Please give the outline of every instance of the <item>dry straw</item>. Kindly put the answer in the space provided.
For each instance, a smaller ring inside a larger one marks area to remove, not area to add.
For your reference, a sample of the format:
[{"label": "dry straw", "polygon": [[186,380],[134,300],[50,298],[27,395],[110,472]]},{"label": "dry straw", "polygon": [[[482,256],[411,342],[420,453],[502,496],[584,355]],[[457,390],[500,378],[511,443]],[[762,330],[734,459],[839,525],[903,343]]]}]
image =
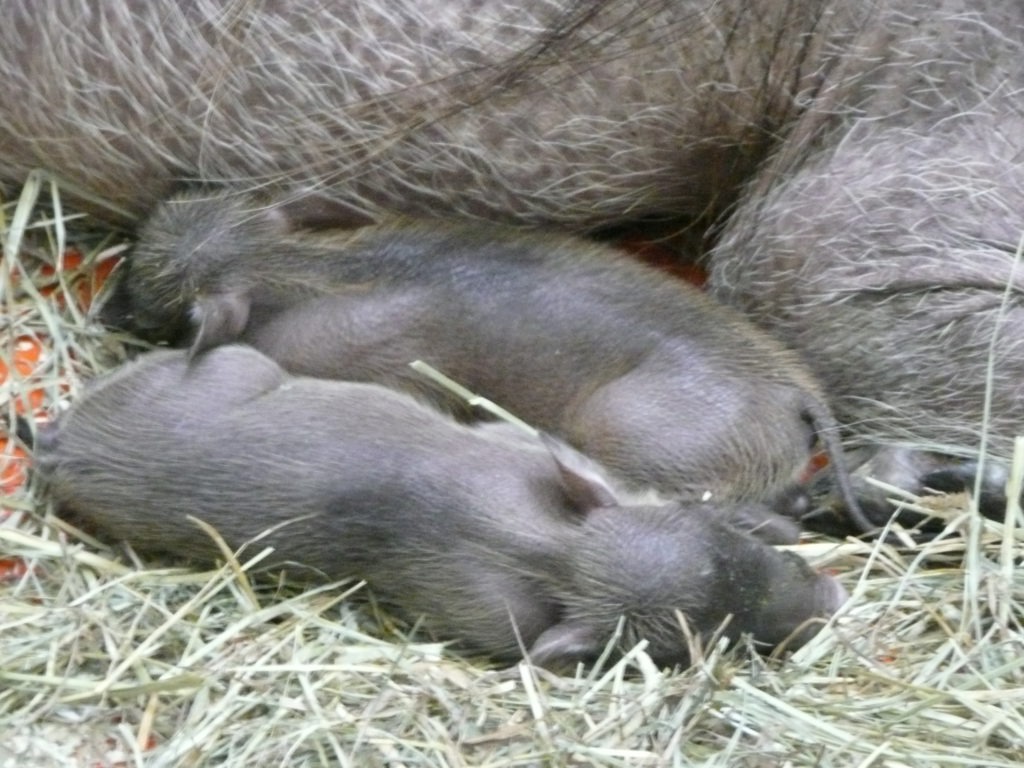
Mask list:
[{"label": "dry straw", "polygon": [[[834,570],[853,598],[824,632],[788,660],[760,659],[746,647],[705,647],[688,671],[658,670],[639,646],[620,661],[560,678],[524,665],[502,670],[459,657],[348,595],[366,588],[356,583],[302,590],[252,574],[262,555],[257,544],[205,573],[137,561],[128,550],[108,548],[56,520],[31,484],[2,498],[0,556],[23,561],[21,571],[7,559],[0,596],[0,766],[402,766],[1019,766],[1024,760],[1024,580],[1018,565],[1024,550],[1019,508],[1006,526],[979,518],[955,500],[945,500],[946,532],[931,543],[901,547],[821,540],[798,548],[817,565]],[[86,379],[117,364],[127,342],[99,329],[73,298],[98,262],[121,249],[122,240],[66,213],[50,181],[37,175],[0,212],[4,254],[0,277],[0,354],[9,371],[0,391],[0,412],[10,417],[34,389],[51,417],[78,394]],[[19,346],[30,342],[45,350],[30,372],[13,370]],[[1012,470],[1013,498],[1018,496],[1024,469],[1023,447]],[[70,244],[85,253],[80,266],[61,263]]]}]

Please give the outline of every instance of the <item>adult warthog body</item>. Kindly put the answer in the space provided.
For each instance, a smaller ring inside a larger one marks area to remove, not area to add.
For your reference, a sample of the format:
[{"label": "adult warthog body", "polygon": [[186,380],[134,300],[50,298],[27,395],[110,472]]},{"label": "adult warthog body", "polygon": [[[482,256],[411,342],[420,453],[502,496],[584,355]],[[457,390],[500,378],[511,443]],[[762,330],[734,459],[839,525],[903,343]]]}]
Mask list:
[{"label": "adult warthog body", "polygon": [[508,425],[462,426],[406,395],[374,385],[291,377],[270,359],[245,346],[223,346],[189,361],[184,351],[155,351],[100,380],[38,441],[36,461],[60,510],[111,538],[127,540],[143,552],[171,553],[208,561],[220,556],[216,543],[188,519],[191,515],[214,526],[230,547],[274,548],[273,562],[307,567],[330,579],[365,578],[377,596],[443,638],[461,641],[465,648],[503,660],[518,658],[525,647],[536,662],[558,667],[595,658],[610,640],[621,617],[625,617],[623,647],[647,638],[652,657],[664,664],[687,663],[689,649],[676,612],[681,612],[693,631],[706,637],[731,615],[730,636],[748,632],[767,647],[806,641],[847,596],[832,578],[814,573],[798,556],[777,550],[721,521],[722,511],[698,505],[623,506],[598,467],[563,444],[529,438]]},{"label": "adult warthog body", "polygon": [[609,0],[605,2],[468,0],[341,3],[138,0],[85,7],[70,0],[4,0],[0,50],[6,97],[0,111],[0,175],[13,184],[29,169],[43,165],[138,217],[182,179],[264,188],[325,204],[310,213],[346,220],[387,210],[595,229],[653,220],[677,228],[721,221],[713,253],[713,290],[798,348],[822,379],[840,419],[865,440],[917,443],[959,452],[977,448],[989,365],[993,373],[990,450],[1005,457],[1024,420],[1024,311],[1015,252],[1024,220],[1024,7],[1016,0],[881,0],[867,4],[829,0]]}]

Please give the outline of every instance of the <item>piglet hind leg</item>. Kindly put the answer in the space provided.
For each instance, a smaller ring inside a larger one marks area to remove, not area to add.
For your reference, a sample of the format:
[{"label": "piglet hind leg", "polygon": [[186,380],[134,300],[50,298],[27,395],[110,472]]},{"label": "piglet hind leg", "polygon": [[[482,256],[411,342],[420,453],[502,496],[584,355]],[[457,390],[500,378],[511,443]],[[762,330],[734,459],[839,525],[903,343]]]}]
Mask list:
[{"label": "piglet hind leg", "polygon": [[790,483],[807,460],[813,432],[788,393],[777,394],[771,386],[748,386],[741,375],[727,376],[714,369],[695,366],[672,377],[639,369],[604,384],[584,398],[568,416],[564,431],[571,442],[637,488],[652,488],[668,497],[692,500],[769,500]]}]

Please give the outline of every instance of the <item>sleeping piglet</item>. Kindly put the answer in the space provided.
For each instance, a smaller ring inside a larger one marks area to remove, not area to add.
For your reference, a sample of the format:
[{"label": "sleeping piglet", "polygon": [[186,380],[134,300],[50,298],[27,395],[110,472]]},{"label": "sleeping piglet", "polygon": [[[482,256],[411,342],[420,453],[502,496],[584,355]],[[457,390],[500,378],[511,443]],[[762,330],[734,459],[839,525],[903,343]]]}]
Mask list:
[{"label": "sleeping piglet", "polygon": [[400,392],[376,385],[294,377],[255,349],[228,344],[191,359],[181,350],[150,353],[99,380],[36,441],[37,465],[60,512],[111,539],[129,541],[140,553],[170,553],[211,561],[219,555],[216,546],[187,516],[207,521],[236,549],[260,537],[252,552],[271,546],[274,564],[310,570],[327,579],[364,578],[377,598],[411,620],[421,617],[429,633],[500,661],[519,658],[524,649],[535,663],[558,668],[595,658],[609,641],[621,615],[625,617],[624,647],[647,638],[651,655],[660,664],[688,663],[687,645],[675,612],[682,612],[693,631],[706,637],[731,615],[726,634],[750,633],[764,648],[805,642],[847,597],[835,579],[813,572],[799,556],[778,550],[724,522],[731,512],[708,505],[621,506],[620,495],[598,466],[559,441],[535,438],[504,424],[464,425]]},{"label": "sleeping piglet", "polygon": [[855,528],[870,531],[850,491],[836,426],[811,376],[796,356],[738,315],[688,286],[606,247],[573,237],[440,222],[400,221],[353,230],[296,230],[284,205],[264,206],[256,198],[195,190],[162,203],[149,219],[104,311],[104,320],[152,339],[191,344],[194,353],[236,339],[255,346],[291,372],[326,378],[370,381],[418,393],[457,414],[464,405],[408,367],[419,358],[536,427],[567,441],[636,489],[653,489],[673,499],[769,500],[791,485],[806,465],[816,436],[825,446]]}]

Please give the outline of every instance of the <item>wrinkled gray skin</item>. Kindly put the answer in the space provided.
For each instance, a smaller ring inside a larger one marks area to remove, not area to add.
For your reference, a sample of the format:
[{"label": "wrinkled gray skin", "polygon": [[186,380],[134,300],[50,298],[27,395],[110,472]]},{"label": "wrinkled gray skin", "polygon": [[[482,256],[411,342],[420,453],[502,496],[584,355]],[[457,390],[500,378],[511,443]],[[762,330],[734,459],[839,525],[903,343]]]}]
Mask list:
[{"label": "wrinkled gray skin", "polygon": [[797,357],[735,313],[693,289],[608,248],[577,238],[506,231],[499,227],[410,221],[346,231],[293,231],[281,209],[198,191],[171,198],[146,222],[104,314],[107,321],[157,340],[191,340],[194,352],[238,339],[254,346],[294,373],[327,378],[368,381],[416,392],[457,413],[466,404],[408,366],[419,358],[534,426],[563,438],[639,490],[653,489],[673,499],[768,500],[795,482],[807,465],[817,428],[842,479],[846,470],[834,425],[814,382]]},{"label": "wrinkled gray skin", "polygon": [[365,578],[376,595],[413,620],[422,615],[430,632],[502,661],[520,657],[517,633],[534,662],[558,668],[595,658],[610,640],[620,616],[626,616],[623,648],[646,637],[652,657],[660,664],[687,663],[688,651],[674,611],[683,611],[692,630],[707,638],[730,613],[729,636],[749,631],[765,647],[807,641],[846,598],[844,590],[829,576],[815,574],[799,557],[779,551],[719,521],[711,509],[683,505],[620,507],[615,492],[594,464],[562,444],[525,437],[507,425],[464,426],[398,392],[373,385],[293,377],[252,348],[225,345],[188,362],[186,352],[162,351],[147,355],[100,380],[38,441],[36,461],[60,510],[108,537],[127,540],[143,553],[173,553],[207,561],[220,555],[213,541],[186,518],[189,514],[214,526],[233,549],[259,537],[246,551],[251,555],[271,545],[274,563],[294,562],[330,579]]},{"label": "wrinkled gray skin", "polygon": [[142,0],[86,6],[70,0],[3,0],[0,53],[6,95],[0,108],[0,175],[13,185],[32,167],[46,167],[124,207],[127,220],[136,220],[182,179],[293,194],[335,221],[388,211],[496,219],[589,230],[654,220],[667,229],[722,227],[712,253],[714,291],[799,349],[823,382],[838,416],[857,441],[922,445],[968,455],[978,451],[987,369],[994,371],[988,451],[1005,459],[1024,422],[1024,273],[1012,269],[1024,218],[1024,5],[1017,0],[760,0],[522,0],[397,0],[378,4],[266,2]]}]

